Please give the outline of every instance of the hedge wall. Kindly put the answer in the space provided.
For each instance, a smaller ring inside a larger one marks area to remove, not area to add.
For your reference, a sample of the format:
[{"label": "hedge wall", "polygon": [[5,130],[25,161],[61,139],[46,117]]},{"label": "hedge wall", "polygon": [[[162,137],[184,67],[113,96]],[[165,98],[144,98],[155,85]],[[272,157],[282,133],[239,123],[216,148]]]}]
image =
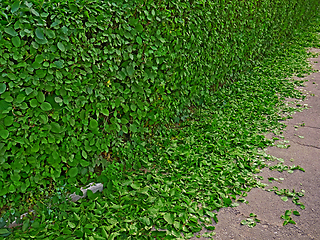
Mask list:
[{"label": "hedge wall", "polygon": [[[205,103],[210,94],[223,84],[239,80],[262,59],[264,55],[273,53],[274,46],[287,42],[294,33],[305,27],[319,8],[319,0],[217,0],[213,1],[147,0],[116,0],[104,1],[56,0],[42,1],[0,1],[0,203],[0,207],[14,200],[19,192],[26,193],[41,187],[45,188],[54,183],[87,183],[89,173],[108,164],[110,154],[117,155],[130,142],[145,138],[156,124],[182,121],[190,115],[190,108]],[[125,162],[129,167],[132,162]]]}]

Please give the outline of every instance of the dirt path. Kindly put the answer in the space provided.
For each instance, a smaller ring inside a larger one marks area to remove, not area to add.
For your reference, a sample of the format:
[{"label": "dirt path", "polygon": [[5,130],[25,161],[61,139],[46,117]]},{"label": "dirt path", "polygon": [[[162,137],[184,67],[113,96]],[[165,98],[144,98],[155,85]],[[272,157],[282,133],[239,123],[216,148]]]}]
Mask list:
[{"label": "dirt path", "polygon": [[[275,147],[268,148],[266,152],[275,157],[284,159],[283,164],[289,166],[298,165],[305,169],[305,173],[298,170],[291,174],[285,171],[281,173],[275,170],[263,169],[259,175],[265,177],[262,182],[270,184],[268,188],[276,185],[279,189],[285,189],[298,191],[305,190],[305,196],[300,197],[300,201],[305,205],[305,210],[301,210],[299,206],[295,205],[290,198],[285,202],[277,194],[260,189],[254,189],[249,192],[246,200],[250,203],[241,205],[235,208],[225,208],[220,210],[218,214],[219,223],[216,226],[216,234],[214,239],[225,240],[233,239],[237,240],[248,239],[266,240],[273,239],[307,239],[320,239],[320,58],[320,57],[309,59],[314,68],[319,71],[304,78],[309,80],[302,89],[314,94],[314,96],[308,95],[303,104],[307,104],[312,107],[299,113],[293,114],[293,119],[289,119],[285,123],[287,127],[283,134],[289,142],[290,147],[286,149]],[[288,209],[298,210],[302,216],[296,216],[292,215],[292,219],[296,222],[296,226],[290,223],[283,227],[284,220],[279,217],[285,213]],[[255,213],[261,222],[252,228],[240,224],[241,220],[249,218],[250,213]],[[269,177],[280,178],[285,178],[281,183],[274,181],[271,184],[268,180]],[[312,52],[320,52],[320,49],[311,49]],[[272,165],[280,162],[277,160]]]}]

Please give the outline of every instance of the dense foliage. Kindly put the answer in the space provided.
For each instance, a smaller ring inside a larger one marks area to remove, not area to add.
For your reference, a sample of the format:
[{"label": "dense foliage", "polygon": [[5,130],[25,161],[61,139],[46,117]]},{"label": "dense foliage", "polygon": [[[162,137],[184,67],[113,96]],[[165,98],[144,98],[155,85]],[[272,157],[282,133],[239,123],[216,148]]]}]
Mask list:
[{"label": "dense foliage", "polygon": [[[248,176],[261,162],[249,164],[251,160],[244,155],[244,149],[250,150],[268,145],[266,140],[256,134],[269,121],[278,122],[267,117],[251,134],[245,121],[254,121],[253,110],[260,116],[275,114],[278,98],[276,92],[293,92],[291,84],[288,88],[278,82],[261,85],[249,77],[266,55],[278,54],[280,44],[285,44],[294,36],[302,32],[317,13],[319,2],[315,0],[301,1],[198,1],[48,1],[44,2],[32,1],[1,2],[0,11],[0,207],[17,206],[22,197],[19,193],[37,194],[42,190],[64,185],[68,188],[77,184],[86,184],[95,173],[104,173],[97,179],[108,185],[105,195],[112,200],[106,206],[121,196],[127,196],[123,201],[129,201],[137,193],[136,214],[148,197],[149,203],[154,204],[158,193],[169,194],[164,187],[178,181],[184,184],[196,181],[200,177],[213,181],[218,186],[228,181],[235,186],[233,190],[210,189],[203,198],[209,209],[231,204],[228,194],[237,194],[246,189],[243,184],[251,181]],[[244,91],[247,87],[252,88],[251,103],[261,104],[256,100],[260,91],[266,91],[269,85],[273,86],[265,99],[266,107],[258,106],[240,110],[225,116],[224,109],[241,106],[233,91]],[[149,182],[139,181],[140,176],[133,181],[130,173],[126,183],[114,182],[121,178],[124,170],[151,171],[164,164],[164,174],[168,179],[146,175]],[[188,133],[164,132],[164,124],[179,126],[186,124],[197,115],[195,108],[213,107],[200,117]],[[187,196],[193,196],[200,186],[193,182],[191,187],[179,186],[169,195],[181,199],[181,189],[185,189]],[[232,127],[233,134],[220,136],[226,126],[223,118],[231,125],[239,112],[243,114],[242,121]],[[232,180],[217,177],[228,162],[233,175]],[[234,90],[215,92],[221,85],[236,82]],[[166,206],[160,199],[155,206],[161,207],[148,211],[153,217]],[[199,171],[205,166],[216,172],[215,178],[207,172],[203,177]],[[164,218],[170,225],[176,215],[172,212]],[[152,184],[153,194],[148,195],[144,184]],[[148,216],[141,216],[148,226],[153,225]],[[194,172],[195,178],[189,177],[179,172]],[[181,141],[187,141],[191,145],[179,148]],[[232,159],[239,154],[242,160],[234,163]],[[196,143],[190,132],[199,133]],[[203,141],[213,142],[202,149]],[[101,198],[100,206],[108,200]],[[109,206],[115,210],[121,205]],[[243,124],[248,128],[242,132]],[[232,182],[240,179],[240,184]],[[184,200],[190,205],[192,200]],[[231,144],[233,151],[229,153]]]},{"label": "dense foliage", "polygon": [[[283,102],[284,97],[304,98],[302,94],[293,88],[304,83],[300,81],[283,80],[293,74],[300,73],[305,74],[309,72],[305,63],[306,54],[304,48],[295,46],[284,49],[280,57],[265,59],[265,64],[258,67],[246,79],[224,87],[214,94],[208,108],[201,108],[195,112],[193,118],[178,125],[160,128],[145,146],[146,152],[139,149],[131,149],[134,160],[144,160],[146,168],[134,171],[123,172],[119,164],[109,165],[114,167],[113,171],[103,173],[100,179],[104,182],[105,188],[102,194],[88,194],[88,198],[75,203],[66,201],[59,187],[54,198],[38,201],[34,208],[37,214],[28,216],[22,220],[23,226],[13,231],[1,228],[5,223],[0,221],[0,234],[8,239],[168,239],[188,239],[204,227],[211,231],[215,228],[214,223],[218,221],[216,214],[213,210],[226,206],[235,206],[245,200],[246,192],[259,184],[253,174],[258,172],[267,164],[266,160],[275,159],[256,149],[271,145],[272,141],[266,139],[258,133],[274,129],[274,133],[279,134],[284,126],[278,121],[285,119],[286,115],[299,109],[286,106]],[[19,215],[12,209],[3,216],[10,220]],[[201,235],[208,237],[213,236],[212,231]],[[280,165],[276,164],[272,169]],[[159,165],[155,166],[156,161]]]}]

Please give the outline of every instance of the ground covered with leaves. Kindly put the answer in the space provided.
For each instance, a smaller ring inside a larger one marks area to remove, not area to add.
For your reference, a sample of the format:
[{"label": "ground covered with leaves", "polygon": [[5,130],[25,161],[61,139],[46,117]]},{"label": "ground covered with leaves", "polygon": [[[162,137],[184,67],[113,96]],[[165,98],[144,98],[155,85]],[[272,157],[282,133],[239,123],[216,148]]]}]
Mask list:
[{"label": "ground covered with leaves", "polygon": [[[187,239],[192,237],[204,227],[214,231],[214,222],[218,221],[215,210],[229,206],[234,206],[243,201],[246,194],[252,188],[260,185],[256,174],[267,165],[259,150],[273,144],[273,140],[268,140],[262,134],[266,132],[276,131],[285,127],[281,122],[297,109],[285,104],[285,98],[303,99],[303,95],[294,88],[303,82],[290,80],[291,76],[311,72],[305,59],[309,56],[304,47],[316,46],[317,36],[313,32],[299,36],[288,45],[279,45],[277,53],[256,63],[256,67],[237,82],[225,85],[206,99],[200,108],[192,109],[193,114],[178,123],[160,126],[154,129],[146,141],[136,139],[131,143],[127,142],[123,152],[117,156],[125,161],[112,162],[93,180],[104,183],[103,193],[88,193],[88,197],[75,203],[65,201],[65,194],[60,188],[53,197],[36,202],[32,208],[36,211],[22,220],[23,225],[15,229],[6,229],[4,220],[13,220],[16,214],[13,208],[6,213],[0,222],[0,239],[164,239]],[[132,169],[125,168],[124,162],[138,162]],[[206,233],[206,237],[212,237],[214,233]],[[309,31],[317,31],[315,27]]]}]

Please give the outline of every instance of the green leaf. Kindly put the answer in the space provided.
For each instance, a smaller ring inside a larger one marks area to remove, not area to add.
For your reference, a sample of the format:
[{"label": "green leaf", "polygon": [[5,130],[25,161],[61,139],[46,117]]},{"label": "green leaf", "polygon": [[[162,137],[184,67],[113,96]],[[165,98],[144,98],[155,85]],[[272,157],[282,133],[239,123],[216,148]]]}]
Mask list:
[{"label": "green leaf", "polygon": [[82,150],[82,156],[86,159],[87,159],[87,155],[86,151]]},{"label": "green leaf", "polygon": [[232,207],[236,207],[240,205],[238,202],[235,202],[230,205]]},{"label": "green leaf", "polygon": [[33,41],[31,44],[32,47],[36,49],[40,48],[39,47],[39,45],[35,42]]},{"label": "green leaf", "polygon": [[9,229],[3,228],[1,228],[0,231],[0,235],[11,233],[7,230]]},{"label": "green leaf", "polygon": [[31,226],[32,228],[37,229],[40,227],[40,222],[38,221],[34,221]]},{"label": "green leaf", "polygon": [[78,215],[75,213],[81,209],[75,209],[75,212],[73,212],[74,217],[76,221],[80,221],[80,219],[79,215]]},{"label": "green leaf", "polygon": [[43,45],[48,43],[48,40],[46,38],[42,39],[36,38],[36,42],[39,44]]},{"label": "green leaf", "polygon": [[57,60],[59,61],[55,61],[54,63],[56,67],[61,69],[61,67],[62,69],[64,65],[64,61],[62,60]]},{"label": "green leaf", "polygon": [[0,130],[0,135],[3,139],[7,139],[9,136],[9,131],[7,130]]},{"label": "green leaf", "polygon": [[94,227],[91,223],[87,223],[84,227],[84,228],[88,228],[93,229]]},{"label": "green leaf", "polygon": [[125,106],[123,103],[122,106],[125,114],[126,113],[129,111],[129,106],[125,104]]},{"label": "green leaf", "polygon": [[8,193],[8,189],[6,188],[0,188],[0,196],[3,196],[7,194]]},{"label": "green leaf", "polygon": [[127,134],[128,133],[128,129],[127,126],[123,125],[122,126],[122,131]]},{"label": "green leaf", "polygon": [[103,114],[106,116],[109,116],[109,111],[106,107],[105,109],[102,109],[101,112]]},{"label": "green leaf", "polygon": [[44,61],[44,57],[40,54],[38,54],[35,59],[35,62],[40,63],[42,63]]},{"label": "green leaf", "polygon": [[142,45],[142,41],[141,37],[138,36],[136,39],[137,43],[140,45]]},{"label": "green leaf", "polygon": [[98,120],[92,119],[90,121],[89,128],[92,130],[97,129],[99,125],[97,121]]},{"label": "green leaf", "polygon": [[42,69],[38,69],[40,70],[36,70],[36,74],[38,78],[39,76],[39,79],[41,79],[45,77],[47,73],[48,72]]},{"label": "green leaf", "polygon": [[285,212],[285,216],[290,216],[292,212],[292,210],[286,210]]},{"label": "green leaf", "polygon": [[64,101],[59,97],[55,97],[55,102],[58,103],[62,103]]},{"label": "green leaf", "polygon": [[9,126],[13,124],[14,120],[13,116],[7,116],[4,120],[4,124],[5,126]]},{"label": "green leaf", "polygon": [[128,120],[128,119],[124,117],[121,118],[121,123],[125,125],[130,122]]},{"label": "green leaf", "polygon": [[72,4],[70,4],[69,7],[72,12],[77,13],[78,11],[78,7],[76,5]]},{"label": "green leaf", "polygon": [[21,177],[18,173],[14,173],[14,174],[10,176],[12,181],[14,182],[18,182],[21,178]]},{"label": "green leaf", "polygon": [[49,15],[49,13],[47,12],[43,12],[39,15],[43,18],[47,18]]},{"label": "green leaf", "polygon": [[230,206],[232,204],[232,200],[229,198],[223,198],[223,201],[226,207],[227,205],[227,207]]},{"label": "green leaf", "polygon": [[104,228],[102,228],[101,234],[104,239],[108,239],[109,236]]},{"label": "green leaf", "polygon": [[135,132],[133,133],[137,132],[137,125],[135,124],[130,124],[130,128],[129,126],[130,130],[130,131]]},{"label": "green leaf", "polygon": [[12,42],[15,47],[20,47],[21,43],[21,41],[19,37],[20,36],[16,36],[12,38]]},{"label": "green leaf", "polygon": [[28,87],[25,89],[26,95],[30,95],[33,91],[33,89],[29,87]]},{"label": "green leaf", "polygon": [[74,168],[70,168],[68,171],[68,175],[72,178],[76,177],[76,176],[78,173],[78,168],[76,167],[72,167]]},{"label": "green leaf", "polygon": [[297,211],[293,211],[293,214],[297,216],[300,216],[300,213]]},{"label": "green leaf", "polygon": [[129,18],[129,24],[133,26],[135,26],[138,22],[139,20],[133,17]]},{"label": "green leaf", "polygon": [[288,201],[288,197],[284,196],[285,197],[281,197],[281,200],[286,201],[284,202]]},{"label": "green leaf", "polygon": [[59,25],[60,24],[60,20],[59,19],[55,19],[55,20],[51,25],[50,27],[55,27]]},{"label": "green leaf", "polygon": [[245,220],[243,220],[240,222],[242,226],[243,225],[247,225],[248,224],[247,220],[243,219]]},{"label": "green leaf", "polygon": [[136,105],[132,103],[131,106],[130,106],[132,111],[136,111],[137,107]]},{"label": "green leaf", "polygon": [[42,103],[45,101],[45,96],[42,92],[38,92],[37,96],[36,97],[39,102]]},{"label": "green leaf", "polygon": [[49,38],[55,38],[56,36],[54,31],[52,30],[46,29],[46,34],[48,37]]},{"label": "green leaf", "polygon": [[15,98],[16,103],[22,103],[25,99],[26,96],[23,94],[19,94],[16,98],[16,100]]},{"label": "green leaf", "polygon": [[38,101],[35,99],[31,99],[30,102],[30,106],[34,108],[38,106]]},{"label": "green leaf", "polygon": [[31,152],[35,153],[39,151],[39,149],[40,149],[38,144],[34,144],[31,148]]},{"label": "green leaf", "polygon": [[9,95],[7,95],[4,100],[9,103],[13,102],[13,98]]},{"label": "green leaf", "polygon": [[43,102],[40,106],[40,108],[44,111],[48,111],[52,110],[52,108],[51,104],[47,102]]},{"label": "green leaf", "polygon": [[[305,170],[301,167],[299,165],[297,166],[293,166],[289,169],[292,171],[295,170],[299,170],[305,172]],[[289,172],[289,171],[288,170],[288,172]]]},{"label": "green leaf", "polygon": [[18,36],[18,33],[11,27],[7,27],[9,28],[4,28],[4,31],[8,34],[14,37]]},{"label": "green leaf", "polygon": [[41,15],[37,12],[37,11],[32,8],[30,10],[31,13],[38,17],[39,16]]},{"label": "green leaf", "polygon": [[292,224],[296,224],[297,223],[293,220],[291,218],[288,222]]},{"label": "green leaf", "polygon": [[65,46],[62,44],[64,43],[58,42],[57,47],[63,52],[65,52]]},{"label": "green leaf", "polygon": [[16,1],[12,4],[11,9],[11,13],[15,13],[20,7],[20,1]]},{"label": "green leaf", "polygon": [[86,167],[90,165],[90,163],[89,162],[82,159],[81,158],[80,163],[82,167]]},{"label": "green leaf", "polygon": [[137,24],[135,29],[139,32],[141,32],[139,33],[143,32],[143,26],[141,24]]},{"label": "green leaf", "polygon": [[173,224],[174,220],[173,216],[169,213],[165,213],[164,217],[165,221],[169,224]]},{"label": "green leaf", "polygon": [[44,32],[42,28],[36,28],[35,33],[38,38],[42,40],[44,40]]},{"label": "green leaf", "polygon": [[206,229],[210,231],[211,231],[215,230],[215,226],[205,226]]},{"label": "green leaf", "polygon": [[54,133],[60,133],[61,129],[60,125],[59,124],[55,122],[51,122],[50,124],[51,128],[51,131]]},{"label": "green leaf", "polygon": [[132,77],[134,73],[134,69],[132,65],[128,65],[126,68],[127,72],[130,78],[131,77]]},{"label": "green leaf", "polygon": [[68,221],[68,226],[73,229],[74,228],[77,226],[72,222]]},{"label": "green leaf", "polygon": [[68,28],[65,26],[64,25],[61,29],[61,31],[65,34],[69,33],[68,32]]},{"label": "green leaf", "polygon": [[176,221],[174,221],[174,224],[173,224],[176,230],[180,230],[181,226],[180,222]]},{"label": "green leaf", "polygon": [[7,76],[11,79],[9,80],[13,80],[13,81],[17,79],[16,75],[13,73],[8,73]]},{"label": "green leaf", "polygon": [[0,94],[4,93],[6,90],[6,84],[4,83],[0,83]]},{"label": "green leaf", "polygon": [[137,183],[133,183],[130,185],[133,189],[137,190],[140,189],[141,184]]},{"label": "green leaf", "polygon": [[[56,71],[56,75],[58,79],[62,79],[63,77],[62,73],[60,71]],[[60,66],[61,62],[62,61],[56,61],[55,64],[57,68],[62,68],[61,64]]]}]

